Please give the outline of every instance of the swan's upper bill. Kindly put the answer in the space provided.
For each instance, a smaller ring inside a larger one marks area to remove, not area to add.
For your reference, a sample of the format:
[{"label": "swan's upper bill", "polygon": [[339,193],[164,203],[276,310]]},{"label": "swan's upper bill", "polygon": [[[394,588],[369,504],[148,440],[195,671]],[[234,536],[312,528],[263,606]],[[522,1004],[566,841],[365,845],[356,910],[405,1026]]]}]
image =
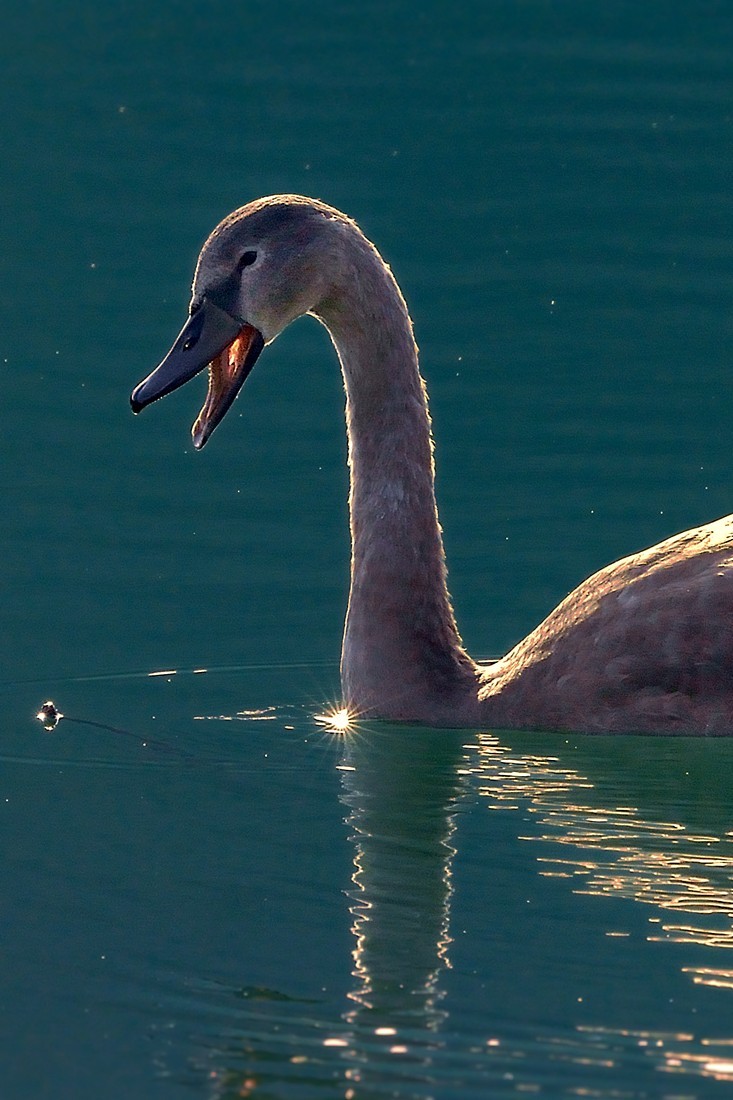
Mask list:
[{"label": "swan's upper bill", "polygon": [[345,385],[350,475],[351,583],[341,662],[343,703],[349,714],[365,714],[432,725],[655,733],[733,734],[733,517],[679,535],[603,569],[584,582],[503,659],[489,666],[477,665],[463,650],[447,589],[444,552],[434,493],[433,447],[427,401],[407,307],[389,267],[351,219],[320,202],[296,196],[272,196],[234,211],[217,226],[202,248],[195,273],[188,321],[163,362],[135,390],[131,399],[135,413],[209,367],[209,393],[192,432],[196,448],[202,447],[227,411],[262,350],[289,322],[309,312],[326,326],[338,353]]}]

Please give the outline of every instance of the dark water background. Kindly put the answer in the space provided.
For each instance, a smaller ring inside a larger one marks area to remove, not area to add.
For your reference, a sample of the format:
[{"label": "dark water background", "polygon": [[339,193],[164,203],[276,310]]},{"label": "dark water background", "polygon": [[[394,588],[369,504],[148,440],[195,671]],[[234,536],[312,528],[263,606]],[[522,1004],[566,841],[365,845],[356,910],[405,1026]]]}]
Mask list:
[{"label": "dark water background", "polygon": [[[440,1097],[489,1096],[700,1097],[728,1095],[733,1074],[733,744],[495,733],[455,735],[375,727],[344,743],[321,731],[313,717],[338,696],[337,661],[347,586],[346,477],[340,376],[323,330],[304,320],[269,349],[206,452],[194,455],[188,435],[203,389],[196,384],[134,420],[127,393],[164,353],[183,320],[193,263],[203,238],[225,212],[261,194],[290,191],[316,195],[354,216],[393,266],[413,312],[436,430],[439,498],[457,611],[465,642],[477,657],[501,654],[586,575],[612,559],[733,508],[731,325],[733,130],[733,14],[727,4],[471,2],[460,5],[134,2],[106,5],[8,0],[3,11],[0,265],[3,392],[0,818],[2,925],[0,1088],[3,1097]],[[46,735],[32,715],[50,695],[66,714],[130,733],[68,722]]]}]

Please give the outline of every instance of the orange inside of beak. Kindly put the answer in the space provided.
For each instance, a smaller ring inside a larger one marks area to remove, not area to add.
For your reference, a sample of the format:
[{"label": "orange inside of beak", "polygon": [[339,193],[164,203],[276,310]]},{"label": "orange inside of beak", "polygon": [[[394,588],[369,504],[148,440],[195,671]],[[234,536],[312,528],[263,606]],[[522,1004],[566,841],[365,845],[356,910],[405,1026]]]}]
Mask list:
[{"label": "orange inside of beak", "polygon": [[202,445],[223,417],[237,393],[247,373],[247,357],[253,343],[258,334],[257,330],[245,323],[236,338],[214,359],[210,362],[208,369],[208,390],[204,404],[193,428],[194,440],[200,440]]}]

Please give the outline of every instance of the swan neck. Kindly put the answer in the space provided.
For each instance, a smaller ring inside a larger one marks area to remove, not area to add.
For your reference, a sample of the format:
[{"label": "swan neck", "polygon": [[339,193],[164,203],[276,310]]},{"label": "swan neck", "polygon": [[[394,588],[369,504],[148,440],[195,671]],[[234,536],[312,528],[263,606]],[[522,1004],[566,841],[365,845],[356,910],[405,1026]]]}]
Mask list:
[{"label": "swan neck", "polygon": [[475,676],[475,668],[462,648],[447,589],[444,548],[435,501],[432,433],[425,386],[418,367],[418,354],[406,305],[392,274],[370,244],[357,250],[358,277],[352,277],[317,315],[328,328],[339,355],[345,383],[350,476],[351,584],[342,655],[342,684],[346,704],[353,710],[395,719],[425,715],[434,721],[443,706],[455,713],[456,697]]}]

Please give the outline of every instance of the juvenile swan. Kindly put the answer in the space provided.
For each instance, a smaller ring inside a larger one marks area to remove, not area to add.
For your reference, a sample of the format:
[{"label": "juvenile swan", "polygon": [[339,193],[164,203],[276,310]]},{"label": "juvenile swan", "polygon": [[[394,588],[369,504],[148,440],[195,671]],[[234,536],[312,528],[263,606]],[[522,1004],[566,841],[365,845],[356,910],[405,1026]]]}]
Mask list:
[{"label": "juvenile swan", "polygon": [[436,510],[430,418],[409,314],[392,272],[355,223],[340,212],[316,200],[290,195],[263,198],[229,214],[214,230],[199,253],[188,320],[163,362],[135,388],[130,401],[135,412],[175,389],[209,366],[208,394],[192,430],[195,448],[202,448],[234,400],[264,346],[300,315],[314,315],[328,330],[339,357],[345,385],[350,474],[351,582],[341,661],[343,699],[350,712],[438,726],[524,728],[602,732],[733,734],[733,516],[686,532],[601,570],[578,587],[527,637],[498,662],[479,666],[463,650],[447,589],[443,543]]}]

